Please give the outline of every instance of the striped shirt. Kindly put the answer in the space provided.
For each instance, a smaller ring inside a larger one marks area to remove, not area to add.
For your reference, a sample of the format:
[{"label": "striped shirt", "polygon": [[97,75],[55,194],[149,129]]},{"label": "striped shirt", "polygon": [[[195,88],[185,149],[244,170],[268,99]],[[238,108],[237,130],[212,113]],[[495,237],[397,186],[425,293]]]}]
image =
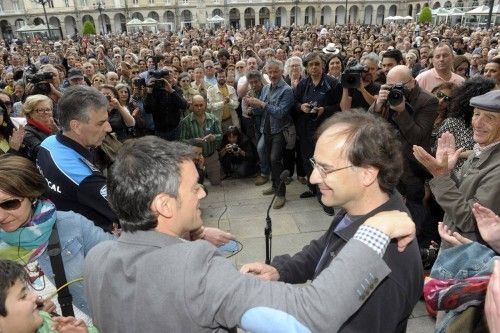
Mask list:
[{"label": "striped shirt", "polygon": [[216,136],[216,140],[212,142],[208,141],[203,141],[203,156],[206,157],[211,156],[217,149],[221,143],[222,137],[221,125],[216,116],[205,111],[205,118],[204,122],[201,126],[192,112],[180,121],[180,139],[184,141],[195,138],[202,138],[209,134],[213,134]]}]

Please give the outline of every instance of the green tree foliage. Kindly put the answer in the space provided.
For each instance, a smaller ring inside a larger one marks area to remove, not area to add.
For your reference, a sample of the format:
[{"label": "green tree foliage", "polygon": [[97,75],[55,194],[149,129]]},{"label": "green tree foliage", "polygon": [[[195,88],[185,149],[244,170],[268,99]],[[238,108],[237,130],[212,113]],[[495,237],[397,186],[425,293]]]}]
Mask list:
[{"label": "green tree foliage", "polygon": [[432,13],[430,8],[426,6],[422,8],[419,18],[419,22],[422,23],[431,23],[432,21]]},{"label": "green tree foliage", "polygon": [[94,35],[96,34],[96,30],[94,24],[90,21],[85,21],[83,27],[83,34],[86,35]]}]

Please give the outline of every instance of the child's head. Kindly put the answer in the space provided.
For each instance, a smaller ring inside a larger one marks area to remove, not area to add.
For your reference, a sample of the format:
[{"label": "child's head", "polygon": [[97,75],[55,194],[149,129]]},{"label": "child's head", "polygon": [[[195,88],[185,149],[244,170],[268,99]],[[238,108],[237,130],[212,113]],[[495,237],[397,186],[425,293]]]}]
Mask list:
[{"label": "child's head", "polygon": [[12,261],[6,260],[0,260],[0,331],[6,332],[25,333],[34,333],[42,324],[42,319],[39,314],[36,302],[37,296],[28,289],[26,283],[27,274],[22,266]]}]

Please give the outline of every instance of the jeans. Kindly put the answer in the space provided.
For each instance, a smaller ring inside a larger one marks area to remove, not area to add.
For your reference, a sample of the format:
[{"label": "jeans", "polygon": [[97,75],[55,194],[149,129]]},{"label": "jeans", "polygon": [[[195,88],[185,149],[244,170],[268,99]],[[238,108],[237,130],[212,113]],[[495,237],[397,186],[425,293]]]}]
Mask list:
[{"label": "jeans", "polygon": [[257,146],[257,149],[260,162],[260,169],[261,175],[266,176],[268,176],[271,172],[271,168],[265,142],[264,139],[264,135],[260,135]]},{"label": "jeans", "polygon": [[282,132],[277,133],[269,135],[263,135],[265,143],[268,158],[271,166],[271,170],[272,186],[276,194],[280,197],[284,197],[286,193],[286,187],[285,182],[280,181],[280,175],[284,169],[283,162],[283,157],[285,149],[286,144],[284,136]]}]

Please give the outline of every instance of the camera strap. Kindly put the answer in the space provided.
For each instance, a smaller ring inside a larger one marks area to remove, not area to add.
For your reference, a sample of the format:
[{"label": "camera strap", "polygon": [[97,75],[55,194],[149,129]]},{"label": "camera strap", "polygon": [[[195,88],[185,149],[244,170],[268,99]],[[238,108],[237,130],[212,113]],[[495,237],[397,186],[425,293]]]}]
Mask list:
[{"label": "camera strap", "polygon": [[[57,223],[54,223],[53,229],[49,239],[47,250],[50,260],[55,282],[56,288],[57,289],[67,284],[66,274],[65,272],[61,254],[61,250],[60,241],[57,229]],[[58,300],[61,310],[63,316],[74,316],[72,297],[69,291],[68,285],[58,292]]]}]

